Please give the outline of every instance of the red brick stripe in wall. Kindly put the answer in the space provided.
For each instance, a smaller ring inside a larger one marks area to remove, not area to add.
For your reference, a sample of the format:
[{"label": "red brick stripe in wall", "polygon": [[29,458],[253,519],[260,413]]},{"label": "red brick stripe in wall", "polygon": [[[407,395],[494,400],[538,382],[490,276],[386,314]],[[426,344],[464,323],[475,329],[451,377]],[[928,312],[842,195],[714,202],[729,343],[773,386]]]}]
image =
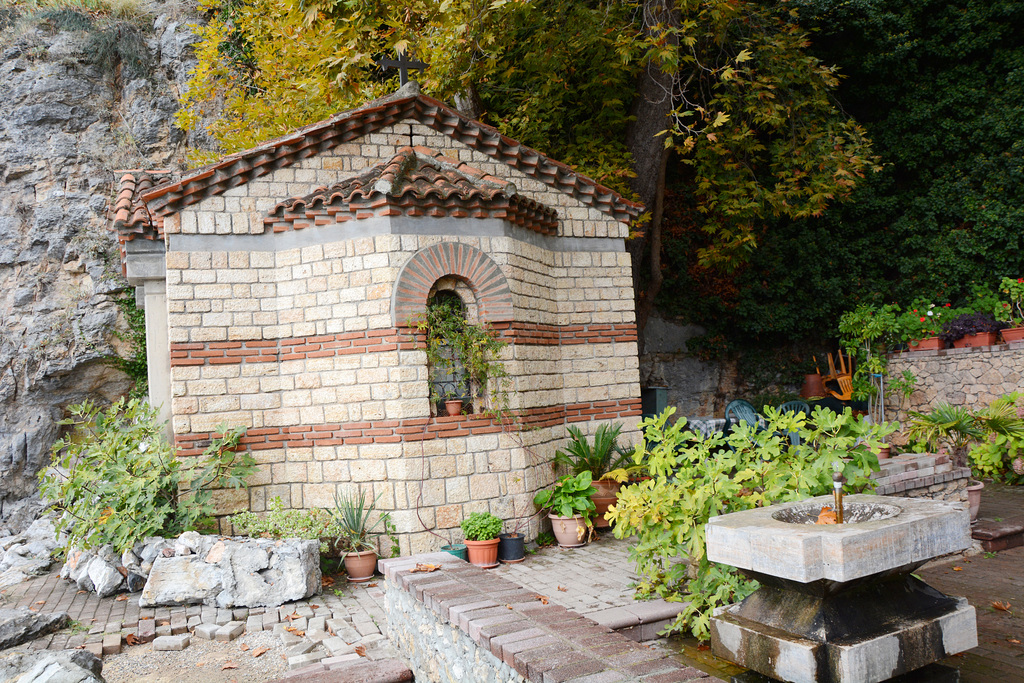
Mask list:
[{"label": "red brick stripe in wall", "polygon": [[[384,329],[276,340],[178,343],[170,344],[171,366],[190,366],[269,362],[338,356],[350,354],[410,350],[423,347],[422,337],[409,328],[401,329]],[[589,343],[622,342],[636,342],[636,324],[600,324],[556,326],[519,322],[493,324],[504,341],[519,345],[571,345]]]},{"label": "red brick stripe in wall", "polygon": [[[338,424],[306,425],[250,429],[240,443],[252,451],[287,447],[298,448],[379,443],[396,443],[496,433],[504,428],[494,420],[484,415],[464,415],[466,416],[372,421]],[[641,402],[639,398],[581,403],[530,409],[521,415],[522,426],[527,428],[552,426],[566,423],[631,417],[641,415]],[[180,456],[200,455],[213,437],[213,432],[176,435],[175,440]]]}]

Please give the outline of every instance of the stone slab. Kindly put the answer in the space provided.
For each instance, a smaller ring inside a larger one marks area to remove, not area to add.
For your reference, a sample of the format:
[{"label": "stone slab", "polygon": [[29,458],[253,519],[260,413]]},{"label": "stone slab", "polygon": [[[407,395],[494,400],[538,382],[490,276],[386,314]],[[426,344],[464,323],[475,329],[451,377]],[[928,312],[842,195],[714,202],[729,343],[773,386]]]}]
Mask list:
[{"label": "stone slab", "polygon": [[193,633],[196,637],[208,640],[215,640],[217,632],[221,627],[216,624],[206,623],[196,627]]},{"label": "stone slab", "polygon": [[226,642],[233,640],[244,633],[245,629],[245,623],[240,621],[232,621],[220,627],[217,631],[215,637],[217,641]]},{"label": "stone slab", "polygon": [[832,496],[822,496],[797,503],[789,503],[733,513],[712,518],[706,526],[708,560],[804,583],[825,579],[842,582],[921,562],[936,557],[971,547],[969,515],[963,504],[943,501],[858,494],[845,497],[848,503],[871,503],[895,506],[900,509],[899,515],[886,519],[838,525],[794,524],[773,519],[773,514],[796,505],[822,506],[832,504]]},{"label": "stone slab", "polygon": [[190,638],[188,634],[179,634],[181,635],[164,636],[156,638],[153,643],[153,647],[154,651],[180,651],[186,649],[190,644]]}]

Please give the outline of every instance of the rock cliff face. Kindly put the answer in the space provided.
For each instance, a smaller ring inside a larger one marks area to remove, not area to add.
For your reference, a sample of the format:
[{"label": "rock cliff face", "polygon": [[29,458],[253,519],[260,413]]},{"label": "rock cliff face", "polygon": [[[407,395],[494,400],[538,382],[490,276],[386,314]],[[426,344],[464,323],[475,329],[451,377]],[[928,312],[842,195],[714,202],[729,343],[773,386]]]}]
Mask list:
[{"label": "rock cliff face", "polygon": [[67,405],[89,398],[106,403],[129,390],[130,379],[102,361],[118,343],[113,333],[118,321],[117,298],[132,294],[122,276],[115,235],[108,230],[107,208],[113,197],[116,169],[181,166],[187,141],[171,120],[190,67],[192,35],[185,25],[194,20],[170,5],[156,5],[159,15],[134,21],[142,62],[150,65],[142,78],[120,63],[118,54],[98,55],[96,37],[102,25],[94,23],[83,30],[65,16],[18,16],[15,10],[0,10],[0,236],[0,534],[19,531],[37,514],[36,473],[47,461]]}]

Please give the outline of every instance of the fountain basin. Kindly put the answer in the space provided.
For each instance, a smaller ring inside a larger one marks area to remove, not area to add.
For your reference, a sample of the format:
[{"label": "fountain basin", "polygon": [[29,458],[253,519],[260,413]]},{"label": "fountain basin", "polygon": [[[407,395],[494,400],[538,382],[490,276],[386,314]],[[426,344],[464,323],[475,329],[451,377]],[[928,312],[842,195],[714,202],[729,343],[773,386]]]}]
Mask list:
[{"label": "fountain basin", "polygon": [[969,514],[962,504],[921,499],[857,495],[846,497],[844,508],[849,523],[838,525],[814,525],[822,506],[834,504],[831,495],[715,517],[706,526],[708,559],[736,566],[762,586],[740,603],[717,608],[710,623],[713,654],[774,679],[794,683],[878,683],[927,666],[946,657],[977,646],[976,613],[964,598],[945,596],[910,574],[928,559],[970,547]]},{"label": "fountain basin", "polygon": [[739,568],[804,583],[825,579],[838,582],[845,582],[921,563],[935,557],[963,550],[971,546],[969,518],[960,503],[927,499],[899,498],[858,494],[845,497],[845,507],[856,510],[861,506],[863,521],[838,525],[816,525],[802,522],[825,505],[833,505],[833,496],[822,496],[799,502],[748,510],[712,518],[706,526],[708,559]]}]

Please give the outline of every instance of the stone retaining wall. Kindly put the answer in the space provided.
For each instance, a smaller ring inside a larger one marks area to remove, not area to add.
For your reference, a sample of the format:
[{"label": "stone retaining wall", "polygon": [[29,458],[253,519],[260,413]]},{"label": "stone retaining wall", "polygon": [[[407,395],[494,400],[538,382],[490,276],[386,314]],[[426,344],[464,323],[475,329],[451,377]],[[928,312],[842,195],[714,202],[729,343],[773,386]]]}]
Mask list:
[{"label": "stone retaining wall", "polygon": [[880,462],[881,470],[871,477],[878,483],[874,493],[880,495],[903,497],[928,498],[939,500],[967,501],[966,485],[970,477],[970,468],[954,468],[949,455],[945,454],[905,454]]},{"label": "stone retaining wall", "polygon": [[[388,637],[410,663],[417,681],[463,683],[467,681],[494,682],[501,681],[559,683],[566,681],[682,681],[708,677],[704,673],[681,664],[660,651],[647,648],[561,606],[550,603],[540,595],[442,552],[380,561],[379,565],[387,580]],[[428,573],[411,572],[418,563],[442,565],[440,570]]]},{"label": "stone retaining wall", "polygon": [[889,405],[887,419],[896,420],[906,427],[908,411],[927,411],[941,401],[974,409],[982,408],[1001,396],[1024,388],[1024,378],[1020,369],[1024,366],[1024,341],[1001,345],[932,351],[908,351],[889,356],[888,377],[899,377],[905,369],[911,371],[917,379],[915,391],[903,406]]}]

